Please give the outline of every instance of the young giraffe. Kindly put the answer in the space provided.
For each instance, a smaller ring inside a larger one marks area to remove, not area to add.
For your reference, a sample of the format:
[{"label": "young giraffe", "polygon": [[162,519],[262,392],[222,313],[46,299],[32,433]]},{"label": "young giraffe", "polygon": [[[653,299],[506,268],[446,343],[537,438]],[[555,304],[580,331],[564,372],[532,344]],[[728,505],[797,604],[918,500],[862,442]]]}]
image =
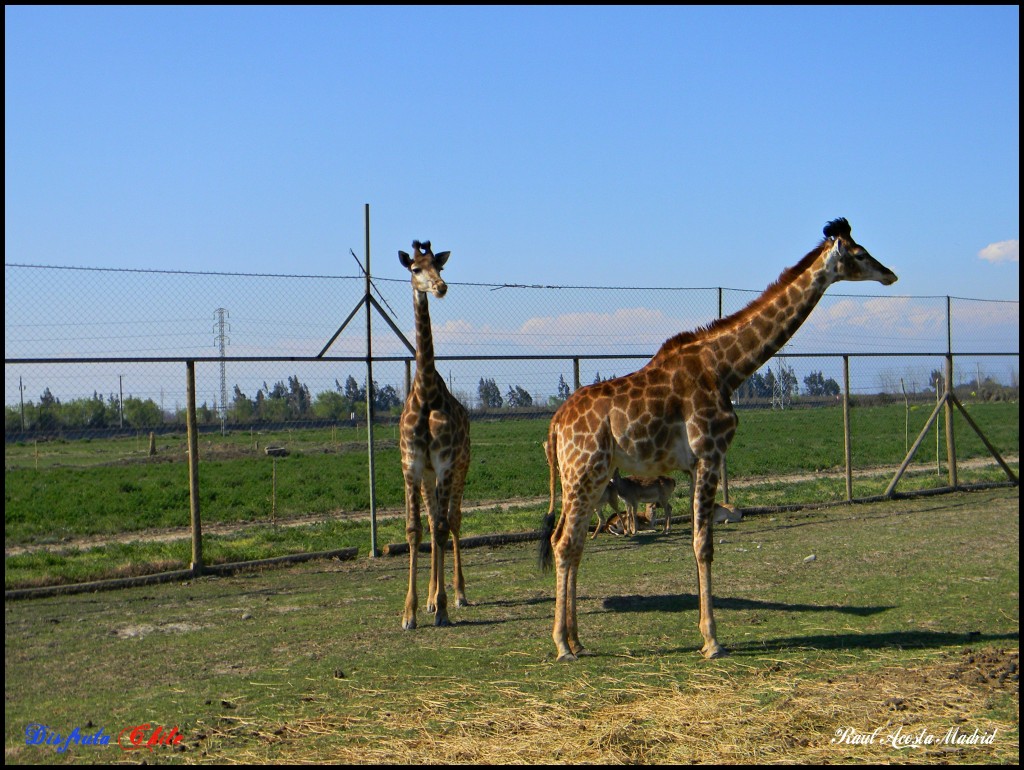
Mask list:
[{"label": "young giraffe", "polygon": [[[889,286],[898,278],[852,239],[850,224],[839,218],[824,226],[824,240],[747,307],[693,332],[684,332],[666,341],[648,364],[635,373],[579,389],[558,408],[550,423],[547,448],[550,477],[551,506],[544,522],[540,556],[542,566],[550,567],[553,553],[556,570],[554,640],[560,662],[589,654],[579,639],[576,608],[577,574],[595,501],[614,470],[652,477],[678,470],[691,474],[694,552],[697,564],[699,595],[699,626],[704,642],[700,652],[709,659],[725,653],[717,640],[712,607],[711,564],[713,556],[712,523],[721,464],[738,425],[730,395],[793,336],[831,284],[843,280],[873,280]],[[560,474],[563,497],[561,517],[555,527],[555,473]]]},{"label": "young giraffe", "polygon": [[432,253],[430,242],[413,241],[413,256],[399,250],[400,263],[411,271],[416,331],[416,373],[400,419],[400,446],[405,487],[407,525],[406,530],[410,553],[409,585],[402,621],[403,628],[410,630],[416,627],[417,596],[416,585],[417,553],[422,538],[421,493],[426,502],[431,543],[431,565],[427,609],[434,613],[434,625],[449,626],[444,575],[444,553],[450,531],[452,536],[454,560],[453,585],[456,606],[467,605],[459,542],[462,497],[470,458],[469,418],[464,406],[452,396],[435,367],[427,293],[439,298],[445,297],[447,286],[439,275],[451,252]]}]

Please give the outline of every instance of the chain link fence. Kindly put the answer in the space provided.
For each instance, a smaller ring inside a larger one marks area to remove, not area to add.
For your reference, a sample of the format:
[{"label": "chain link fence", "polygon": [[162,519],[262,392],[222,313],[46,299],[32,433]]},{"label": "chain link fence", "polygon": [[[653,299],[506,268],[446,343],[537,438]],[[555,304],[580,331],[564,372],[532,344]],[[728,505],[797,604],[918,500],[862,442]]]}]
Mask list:
[{"label": "chain link fence", "polygon": [[[57,427],[67,429],[153,428],[155,421],[177,423],[184,404],[184,361],[197,361],[197,399],[204,416],[225,424],[361,417],[355,397],[365,392],[367,345],[363,277],[223,274],[57,268],[6,264],[5,269],[5,397],[7,434]],[[636,370],[671,336],[737,311],[758,296],[757,291],[710,288],[635,288],[520,286],[452,283],[449,296],[430,303],[438,366],[454,392],[473,410],[497,406],[481,401],[481,381],[496,386],[503,408],[547,407],[564,383],[572,387]],[[934,390],[934,376],[946,354],[956,355],[955,384],[975,383],[981,389],[1017,388],[1019,352],[1019,303],[938,297],[848,295],[828,292],[805,324],[763,372],[785,372],[788,396],[807,395],[806,377],[821,372],[823,381],[841,382],[841,356],[858,358],[850,374],[851,395],[915,393]],[[371,312],[373,372],[385,416],[404,396],[415,337],[409,281],[375,278],[372,293],[399,333],[375,310]],[[40,424],[39,408],[61,402],[58,425]],[[354,310],[356,317],[338,334],[340,326]],[[286,410],[274,402],[285,398],[293,395]],[[246,410],[259,399],[260,413]]]},{"label": "chain link fence", "polygon": [[[217,434],[246,437],[247,450],[263,456],[278,431],[289,431],[294,444],[308,428],[323,451],[366,453],[367,391],[373,397],[377,445],[395,454],[396,423],[414,367],[415,332],[409,281],[395,260],[394,278],[373,278],[368,335],[366,276],[285,275],[94,269],[5,264],[5,434],[8,473],[26,460],[15,458],[11,447],[47,445],[51,464],[82,469],[134,460],[157,451],[184,463],[188,366],[194,366],[197,428],[208,438],[199,448],[203,461],[218,460]],[[446,298],[430,302],[437,369],[476,418],[547,420],[560,399],[579,386],[637,370],[673,335],[708,324],[749,304],[761,291],[717,288],[523,286],[450,283]],[[1017,401],[1019,393],[1019,303],[927,296],[843,294],[843,283],[828,292],[788,345],[734,394],[739,410],[838,404],[842,392],[858,403],[935,404],[947,361],[953,361],[953,384],[962,399]],[[305,515],[274,487],[264,512],[271,518]],[[114,436],[127,437],[120,451],[79,451],[83,442]],[[349,482],[357,496],[370,497],[366,475]],[[398,460],[385,454],[386,474],[397,475]],[[374,382],[367,388],[368,348]],[[1016,454],[1020,440],[999,450]],[[180,524],[189,523],[186,499]],[[902,450],[886,462],[901,463]],[[841,421],[834,442],[843,441]],[[324,510],[339,504],[325,499]]]}]

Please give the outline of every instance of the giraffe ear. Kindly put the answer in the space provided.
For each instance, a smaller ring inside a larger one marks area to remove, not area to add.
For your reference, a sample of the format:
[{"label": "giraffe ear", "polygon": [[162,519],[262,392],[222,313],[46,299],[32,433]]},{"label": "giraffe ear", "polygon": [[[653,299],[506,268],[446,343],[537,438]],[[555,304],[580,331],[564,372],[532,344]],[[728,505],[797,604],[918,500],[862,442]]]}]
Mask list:
[{"label": "giraffe ear", "polygon": [[446,251],[435,254],[435,263],[437,268],[440,269],[444,266],[450,255],[450,251]]},{"label": "giraffe ear", "polygon": [[403,251],[399,250],[399,258],[402,265],[407,268],[410,268],[412,264],[412,261],[409,254]]}]

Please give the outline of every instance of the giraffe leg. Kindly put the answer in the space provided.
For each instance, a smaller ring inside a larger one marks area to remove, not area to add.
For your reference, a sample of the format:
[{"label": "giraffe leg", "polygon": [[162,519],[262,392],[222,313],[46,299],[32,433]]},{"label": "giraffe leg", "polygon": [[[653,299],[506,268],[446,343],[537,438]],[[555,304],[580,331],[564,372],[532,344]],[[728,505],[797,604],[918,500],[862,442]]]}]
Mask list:
[{"label": "giraffe leg", "polygon": [[555,544],[554,549],[556,577],[555,598],[555,618],[552,636],[557,649],[558,661],[571,661],[577,659],[569,645],[567,613],[570,561],[560,544]]},{"label": "giraffe leg", "polygon": [[[663,527],[663,532],[667,534],[670,530],[672,511],[670,502],[666,501],[664,508],[664,513],[665,519]],[[653,520],[652,525],[653,527]]]},{"label": "giraffe leg", "polygon": [[593,510],[593,504],[586,500],[582,505],[579,497],[563,500],[563,519],[560,526],[552,536],[556,568],[555,619],[552,636],[558,652],[558,661],[572,661],[581,656],[590,654],[579,640],[577,617],[577,576],[589,523],[587,512]]},{"label": "giraffe leg", "polygon": [[420,494],[417,482],[406,478],[406,505],[407,519],[406,534],[410,555],[409,582],[402,622],[402,627],[407,630],[416,629],[416,613],[418,603],[416,585],[417,558],[420,543],[422,539],[422,525],[420,511]]},{"label": "giraffe leg", "polygon": [[445,587],[444,566],[444,556],[449,534],[449,525],[447,513],[449,501],[450,480],[439,475],[431,500],[428,504],[428,510],[431,520],[431,585],[434,591],[433,609],[435,626],[446,626],[451,625],[447,609],[447,595]]},{"label": "giraffe leg", "polygon": [[462,570],[462,565],[459,535],[457,531],[453,528],[451,532],[453,548],[453,591],[455,595],[454,606],[459,607],[468,606],[469,603],[466,597],[465,588],[465,581]]},{"label": "giraffe leg", "polygon": [[582,555],[584,540],[581,536],[579,549],[576,554],[573,566],[569,574],[568,587],[568,595],[569,599],[567,615],[567,638],[569,646],[576,658],[593,655],[593,653],[586,649],[579,639],[577,616],[577,582],[578,570]]},{"label": "giraffe leg", "polygon": [[718,470],[720,466],[717,460],[710,461],[702,459],[698,463],[695,485],[693,536],[693,548],[697,564],[699,593],[699,628],[704,640],[701,652],[708,659],[719,657],[725,654],[725,650],[718,643],[716,637],[716,627],[713,614],[711,578],[711,564],[713,560],[713,521],[718,481]]},{"label": "giraffe leg", "polygon": [[454,604],[457,608],[469,605],[465,591],[465,579],[463,575],[460,545],[460,536],[462,512],[461,508],[465,477],[464,471],[458,475],[453,484],[449,516],[448,516],[453,546],[453,589],[455,596]]},{"label": "giraffe leg", "polygon": [[422,487],[422,497],[426,501],[428,534],[431,544],[431,555],[428,586],[426,609],[429,613],[434,613],[436,609],[437,576],[434,570],[434,557],[433,553],[434,533],[434,518],[432,512],[433,500],[436,493],[436,478],[430,469],[425,472]]},{"label": "giraffe leg", "polygon": [[447,595],[445,587],[444,570],[444,555],[449,533],[447,521],[441,519],[435,526],[432,544],[432,571],[435,575],[436,585],[436,590],[434,610],[434,626],[446,626],[451,625],[447,608]]},{"label": "giraffe leg", "polygon": [[436,609],[437,583],[437,576],[434,569],[433,552],[433,545],[434,541],[432,520],[428,514],[427,520],[428,522],[428,535],[430,539],[432,549],[431,554],[428,589],[426,608],[427,612],[434,613]]}]

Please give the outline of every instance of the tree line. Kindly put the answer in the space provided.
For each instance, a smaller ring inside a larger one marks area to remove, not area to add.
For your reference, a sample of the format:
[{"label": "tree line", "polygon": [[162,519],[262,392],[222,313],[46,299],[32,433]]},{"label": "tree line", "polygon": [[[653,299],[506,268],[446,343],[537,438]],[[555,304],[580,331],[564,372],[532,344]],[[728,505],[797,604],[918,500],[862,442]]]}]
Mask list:
[{"label": "tree line", "polygon": [[[778,373],[770,367],[764,367],[764,373],[756,372],[737,389],[736,396],[741,399],[771,399],[777,397],[789,399],[800,394],[797,376],[792,368],[784,363],[779,363]],[[821,371],[811,373],[804,377],[804,395],[816,397],[829,396],[839,396],[842,391],[840,385],[832,378],[825,378]]]},{"label": "tree line", "polygon": [[[215,424],[223,421],[235,425],[288,422],[306,420],[343,421],[366,418],[367,389],[350,374],[342,385],[336,378],[334,388],[314,395],[295,375],[269,386],[266,382],[250,397],[236,384],[230,402],[222,408],[205,402],[196,409],[199,424]],[[104,396],[94,391],[93,396],[60,402],[47,387],[36,402],[28,401],[22,406],[5,406],[5,431],[9,434],[27,430],[54,431],[65,429],[155,428],[168,422],[185,423],[184,408],[167,413],[152,400],[128,396],[122,400],[114,393]],[[477,389],[477,409],[515,409],[539,406],[558,407],[573,391],[561,374],[554,394],[542,405],[523,387],[510,384],[504,395],[494,378],[480,378]],[[797,376],[789,365],[781,363],[776,368],[767,367],[751,376],[736,392],[737,401],[752,399],[771,400],[781,396],[784,403],[800,394]],[[375,381],[370,391],[376,415],[399,415],[403,405],[403,395],[392,385],[379,386]],[[838,397],[842,392],[839,383],[816,370],[803,378],[803,395],[815,397]],[[614,378],[596,374],[594,383]],[[931,378],[933,382],[942,375],[936,370]]]},{"label": "tree line", "polygon": [[[251,398],[235,384],[232,398],[224,408],[204,402],[196,407],[196,419],[201,424],[213,424],[225,421],[234,424],[312,420],[343,421],[366,415],[367,390],[350,375],[343,385],[335,379],[335,388],[313,396],[308,386],[302,383],[296,375],[270,386],[265,381]],[[69,429],[109,429],[114,428],[151,429],[170,422],[185,424],[185,415],[183,407],[167,413],[153,400],[128,396],[123,399],[112,393],[105,397],[95,391],[91,397],[61,401],[46,387],[37,402],[28,401],[22,406],[5,406],[5,433],[16,433],[23,430],[55,431]],[[375,381],[371,390],[375,412],[379,414],[400,413],[403,401],[393,385],[378,386]]]},{"label": "tree line", "polygon": [[491,409],[499,409],[505,407],[512,409],[534,406],[534,399],[525,389],[517,385],[510,385],[504,398],[494,379],[481,378],[478,385],[478,403],[480,408]]},{"label": "tree line", "polygon": [[[236,384],[233,397],[227,408],[227,418],[231,423],[278,422],[311,419],[340,421],[366,416],[367,390],[350,375],[343,385],[336,379],[334,390],[324,391],[313,397],[308,387],[300,382],[297,376],[290,377],[287,382],[279,381],[271,388],[265,383],[251,399]],[[404,401],[393,385],[379,386],[375,380],[371,388],[374,412],[378,414],[399,413]]]}]

